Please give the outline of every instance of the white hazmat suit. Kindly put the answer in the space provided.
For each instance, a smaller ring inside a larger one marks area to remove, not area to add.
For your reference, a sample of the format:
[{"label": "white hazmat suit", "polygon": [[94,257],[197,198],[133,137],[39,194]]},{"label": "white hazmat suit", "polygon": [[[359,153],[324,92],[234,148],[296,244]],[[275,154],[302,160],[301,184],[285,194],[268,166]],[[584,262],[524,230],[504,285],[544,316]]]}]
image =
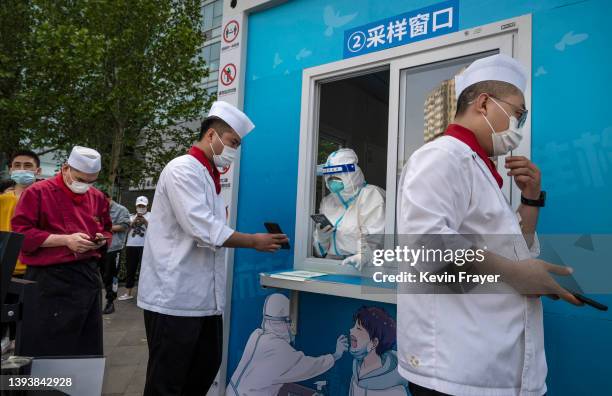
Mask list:
[{"label": "white hazmat suit", "polygon": [[[377,186],[367,184],[361,170],[357,164],[358,160],[356,153],[352,149],[344,148],[336,151],[331,154],[322,168],[326,185],[330,193],[323,198],[320,204],[319,212],[325,215],[334,225],[333,229],[315,226],[313,241],[314,250],[317,256],[343,260],[342,265],[351,265],[358,269],[362,268],[369,259],[367,243],[362,247],[362,237],[366,235],[383,235],[385,225],[385,191]],[[332,178],[339,178],[342,184],[332,182]],[[338,191],[338,185],[343,187]]]}]

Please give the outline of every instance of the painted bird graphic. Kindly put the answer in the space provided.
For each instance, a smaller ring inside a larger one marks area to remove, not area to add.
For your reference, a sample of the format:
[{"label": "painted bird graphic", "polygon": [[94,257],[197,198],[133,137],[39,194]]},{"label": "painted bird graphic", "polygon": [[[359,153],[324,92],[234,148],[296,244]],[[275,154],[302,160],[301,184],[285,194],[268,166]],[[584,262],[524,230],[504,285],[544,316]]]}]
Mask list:
[{"label": "painted bird graphic", "polygon": [[581,42],[586,40],[589,34],[583,33],[574,34],[574,31],[568,31],[562,38],[559,42],[555,44],[555,48],[560,51],[564,51],[567,46],[575,45]]},{"label": "painted bird graphic", "polygon": [[359,13],[355,13],[341,16],[339,12],[334,10],[334,6],[329,5],[324,8],[323,18],[326,26],[325,35],[327,36],[331,36],[335,28],[338,28],[345,25],[355,18]]}]

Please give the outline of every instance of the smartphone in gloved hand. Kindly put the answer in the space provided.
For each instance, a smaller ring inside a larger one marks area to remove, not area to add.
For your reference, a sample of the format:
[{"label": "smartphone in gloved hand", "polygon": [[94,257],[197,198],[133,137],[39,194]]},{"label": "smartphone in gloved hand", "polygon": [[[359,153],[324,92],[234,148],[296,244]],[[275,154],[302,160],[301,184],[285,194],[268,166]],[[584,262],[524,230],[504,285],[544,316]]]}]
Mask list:
[{"label": "smartphone in gloved hand", "polygon": [[[283,233],[278,223],[266,222],[265,221],[264,225],[268,233],[275,234],[283,234]],[[290,245],[288,242],[281,245],[281,249],[290,249]]]},{"label": "smartphone in gloved hand", "polygon": [[311,217],[313,221],[317,224],[318,224],[321,229],[328,227],[328,226],[333,228],[333,225],[329,219],[323,214],[312,214]]}]

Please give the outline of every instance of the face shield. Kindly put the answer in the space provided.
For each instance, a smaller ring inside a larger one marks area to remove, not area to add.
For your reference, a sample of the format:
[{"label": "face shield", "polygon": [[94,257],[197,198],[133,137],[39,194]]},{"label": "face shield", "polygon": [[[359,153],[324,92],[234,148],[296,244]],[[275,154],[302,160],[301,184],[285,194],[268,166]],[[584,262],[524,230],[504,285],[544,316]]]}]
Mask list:
[{"label": "face shield", "polygon": [[341,149],[330,154],[325,164],[317,165],[317,176],[322,176],[328,190],[346,207],[352,203],[366,183],[362,172],[357,164],[358,159],[355,153],[352,149]]},{"label": "face shield", "polygon": [[271,333],[291,343],[294,338],[291,332],[291,321],[289,315],[290,306],[288,298],[284,295],[279,293],[275,293],[268,296],[264,302],[262,322],[261,327],[264,333]]}]

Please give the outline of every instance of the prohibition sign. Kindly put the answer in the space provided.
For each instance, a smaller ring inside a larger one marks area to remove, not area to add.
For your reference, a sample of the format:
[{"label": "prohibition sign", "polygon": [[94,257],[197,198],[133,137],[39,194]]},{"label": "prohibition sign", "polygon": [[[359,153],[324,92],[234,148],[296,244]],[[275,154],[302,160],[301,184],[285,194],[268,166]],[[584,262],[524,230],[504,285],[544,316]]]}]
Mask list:
[{"label": "prohibition sign", "polygon": [[221,82],[223,85],[228,86],[232,84],[236,77],[236,66],[232,63],[228,63],[227,65],[223,67],[221,75]]},{"label": "prohibition sign", "polygon": [[226,174],[230,169],[231,165],[230,166],[224,167],[220,169],[220,175]]},{"label": "prohibition sign", "polygon": [[231,20],[225,25],[223,33],[223,39],[226,43],[230,43],[235,40],[238,36],[239,29],[239,25],[237,21],[235,20]]}]

